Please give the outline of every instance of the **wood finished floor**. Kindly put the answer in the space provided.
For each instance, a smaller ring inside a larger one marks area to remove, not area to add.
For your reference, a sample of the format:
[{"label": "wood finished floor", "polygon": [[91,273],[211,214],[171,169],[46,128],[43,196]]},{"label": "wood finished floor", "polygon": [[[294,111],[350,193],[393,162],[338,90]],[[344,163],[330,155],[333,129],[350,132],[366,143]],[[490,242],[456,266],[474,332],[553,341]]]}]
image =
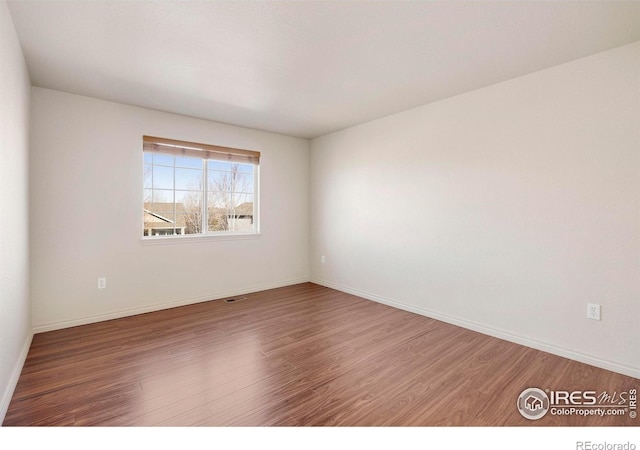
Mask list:
[{"label": "wood finished floor", "polygon": [[118,426],[288,426],[311,425],[354,426],[563,425],[576,426],[638,425],[640,420],[623,417],[563,417],[547,415],[539,421],[524,420],[515,407],[520,392],[527,387],[573,390],[621,391],[640,387],[640,380],[589,366],[309,283],[247,295],[245,300],[230,304],[220,300],[40,334],[35,336],[4,422],[5,426],[37,425]]}]

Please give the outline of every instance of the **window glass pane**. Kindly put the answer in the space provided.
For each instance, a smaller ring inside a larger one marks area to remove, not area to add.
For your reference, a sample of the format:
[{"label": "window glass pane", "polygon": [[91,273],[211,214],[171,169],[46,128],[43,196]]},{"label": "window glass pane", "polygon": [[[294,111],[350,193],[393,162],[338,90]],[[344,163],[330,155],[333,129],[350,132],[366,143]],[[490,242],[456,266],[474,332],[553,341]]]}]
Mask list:
[{"label": "window glass pane", "polygon": [[198,234],[202,234],[201,225],[201,210],[196,214],[178,214],[176,218],[176,227],[181,229],[181,234],[189,235]]},{"label": "window glass pane", "polygon": [[227,192],[212,191],[208,191],[207,194],[208,203],[208,207],[217,208],[224,208],[228,207],[231,203],[232,199],[231,193]]},{"label": "window glass pane", "polygon": [[186,226],[185,221],[184,214],[176,214],[175,217],[175,222],[176,234],[186,234]]},{"label": "window glass pane", "polygon": [[203,165],[203,160],[198,158],[180,157],[175,157],[175,163],[176,167],[193,168],[202,169]]},{"label": "window glass pane", "polygon": [[153,188],[158,189],[172,189],[174,186],[174,169],[171,167],[157,166],[153,166],[152,177],[153,175]]},{"label": "window glass pane", "polygon": [[145,213],[150,215],[155,218],[149,220],[156,221],[162,221],[167,223],[171,223],[173,214],[174,214],[173,204],[169,203],[153,203],[149,202],[144,204]]},{"label": "window glass pane", "polygon": [[181,204],[184,202],[185,198],[186,195],[192,192],[193,191],[176,191],[174,192],[175,196],[175,201],[177,204]]},{"label": "window glass pane", "polygon": [[245,214],[253,214],[253,201],[254,197],[252,194],[248,194],[236,193],[234,196],[234,202],[236,206],[235,210]]},{"label": "window glass pane", "polygon": [[173,234],[173,230],[175,226],[175,214],[172,212],[158,211],[155,204],[145,204],[144,221],[145,236],[155,236]]},{"label": "window glass pane", "polygon": [[254,178],[252,174],[241,172],[237,170],[237,164],[229,171],[208,170],[208,190],[212,191],[229,192],[245,192],[252,193],[254,189]]},{"label": "window glass pane", "polygon": [[208,231],[212,232],[219,231],[227,231],[228,229],[227,224],[226,215],[214,208],[210,208],[208,212]]},{"label": "window glass pane", "polygon": [[175,189],[198,190],[202,190],[202,169],[175,168]]},{"label": "window glass pane", "polygon": [[149,152],[145,152],[144,155],[144,163],[147,164],[152,164],[153,160],[153,154]]},{"label": "window glass pane", "polygon": [[160,165],[174,166],[174,156],[170,155],[161,154],[155,153],[153,153],[153,164]]},{"label": "window glass pane", "polygon": [[229,183],[227,181],[229,172],[226,171],[208,170],[208,190],[217,190],[215,191],[225,190],[224,188],[228,186]]},{"label": "window glass pane", "polygon": [[202,202],[203,197],[202,192],[194,191],[176,191],[176,206],[179,207],[181,226],[185,227],[185,234],[195,234],[202,233]]},{"label": "window glass pane", "polygon": [[152,181],[153,179],[152,174],[153,170],[153,166],[146,164],[144,166],[144,187],[145,189],[152,188]]},{"label": "window glass pane", "polygon": [[253,173],[253,170],[254,166],[250,164],[238,164],[238,169],[239,171],[251,174]]},{"label": "window glass pane", "polygon": [[254,218],[253,195],[247,194],[221,193],[217,192],[209,192],[208,203],[209,225],[209,231],[235,231],[250,232],[254,231]]},{"label": "window glass pane", "polygon": [[228,192],[208,191],[209,207],[223,208],[226,210],[232,210],[246,203],[253,204],[253,194]]},{"label": "window glass pane", "polygon": [[219,170],[226,171],[230,170],[231,164],[232,163],[227,162],[211,160],[207,160],[207,165],[210,170]]},{"label": "window glass pane", "polygon": [[[174,199],[174,193],[172,190],[146,189],[145,192],[145,201],[158,204],[173,205]],[[168,209],[173,211],[173,206]],[[166,207],[162,210],[167,210],[168,207]]]},{"label": "window glass pane", "polygon": [[253,173],[254,167],[252,164],[246,164],[227,162],[222,161],[208,160],[208,168],[211,170],[230,171],[235,170],[240,172],[249,173]]},{"label": "window glass pane", "polygon": [[197,208],[202,209],[202,193],[195,191],[176,191],[176,204],[179,205],[178,208],[184,211],[187,208]]}]

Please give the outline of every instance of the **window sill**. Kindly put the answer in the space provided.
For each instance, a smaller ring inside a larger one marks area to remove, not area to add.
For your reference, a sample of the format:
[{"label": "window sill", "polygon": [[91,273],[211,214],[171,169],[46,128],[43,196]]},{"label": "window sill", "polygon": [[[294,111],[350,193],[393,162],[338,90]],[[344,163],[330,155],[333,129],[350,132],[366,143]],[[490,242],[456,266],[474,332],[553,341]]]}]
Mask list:
[{"label": "window sill", "polygon": [[261,237],[261,233],[231,233],[227,234],[207,235],[201,235],[177,237],[148,237],[140,238],[139,241],[141,245],[153,245],[176,244],[198,243],[205,242],[225,241],[258,239]]}]

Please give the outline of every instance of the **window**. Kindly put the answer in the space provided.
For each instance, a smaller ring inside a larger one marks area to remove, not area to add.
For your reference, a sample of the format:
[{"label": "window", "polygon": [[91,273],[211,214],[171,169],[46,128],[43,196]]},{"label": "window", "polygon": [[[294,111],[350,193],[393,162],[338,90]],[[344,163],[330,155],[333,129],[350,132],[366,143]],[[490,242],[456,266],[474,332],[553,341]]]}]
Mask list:
[{"label": "window", "polygon": [[227,234],[257,233],[259,152],[143,136],[144,174],[143,237],[154,237]]}]

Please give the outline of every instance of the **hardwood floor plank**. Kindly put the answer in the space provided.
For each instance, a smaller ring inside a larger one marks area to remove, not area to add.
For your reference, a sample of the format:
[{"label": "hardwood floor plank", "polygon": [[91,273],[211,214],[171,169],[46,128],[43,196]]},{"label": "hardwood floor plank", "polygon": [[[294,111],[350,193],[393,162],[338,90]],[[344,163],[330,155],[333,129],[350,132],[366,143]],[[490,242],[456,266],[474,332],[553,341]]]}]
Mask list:
[{"label": "hardwood floor plank", "polygon": [[198,407],[185,412],[177,414],[174,416],[156,424],[159,426],[164,426],[179,427],[192,426],[204,420],[208,419],[211,415],[207,407],[203,406]]},{"label": "hardwood floor plank", "polygon": [[549,414],[536,422],[522,418],[516,407],[517,398],[525,388],[605,391],[611,394],[640,388],[639,380],[538,351],[310,283],[248,294],[234,304],[218,300],[35,335],[3,425],[73,426],[550,426],[639,426],[640,420],[624,416],[561,416]]}]

